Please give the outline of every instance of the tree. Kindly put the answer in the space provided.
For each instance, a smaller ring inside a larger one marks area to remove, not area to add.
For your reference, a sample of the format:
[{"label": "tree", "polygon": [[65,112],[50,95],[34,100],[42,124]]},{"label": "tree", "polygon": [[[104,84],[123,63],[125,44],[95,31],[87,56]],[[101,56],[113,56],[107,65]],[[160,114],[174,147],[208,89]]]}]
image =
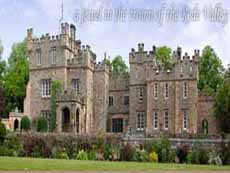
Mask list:
[{"label": "tree", "polygon": [[229,125],[230,119],[230,79],[228,78],[226,78],[223,83],[218,89],[214,106],[214,116],[218,118],[220,123],[220,127],[223,132],[229,133],[230,131],[230,123]]},{"label": "tree", "polygon": [[117,75],[122,74],[124,74],[128,72],[128,68],[125,62],[119,54],[118,56],[117,56],[113,59],[111,64],[112,66],[112,70],[113,74]]},{"label": "tree", "polygon": [[2,58],[3,48],[3,46],[0,38],[0,58]]},{"label": "tree", "polygon": [[158,47],[156,50],[156,58],[158,62],[159,63],[166,69],[172,68],[172,63],[171,48],[170,48],[166,46],[161,46],[163,47]]},{"label": "tree", "polygon": [[212,93],[208,93],[211,95],[217,91],[218,87],[222,82],[223,81],[223,77],[222,73],[223,67],[221,61],[214,51],[214,49],[209,46],[206,46],[203,50],[201,58],[199,64],[199,77],[198,86],[199,90],[204,91],[208,91]]},{"label": "tree", "polygon": [[28,116],[23,116],[21,119],[21,130],[23,130],[28,131],[31,127],[31,122]]},{"label": "tree", "polygon": [[0,143],[1,145],[4,141],[7,133],[5,125],[0,121]]},{"label": "tree", "polygon": [[48,130],[48,123],[47,119],[43,116],[39,116],[37,119],[37,132],[47,132]]},{"label": "tree", "polygon": [[51,109],[50,124],[50,129],[49,129],[52,133],[56,128],[56,108],[57,110],[56,101],[57,93],[61,92],[61,83],[58,81],[52,81],[51,90]]},{"label": "tree", "polygon": [[224,74],[225,78],[230,78],[230,64],[228,64],[228,66],[225,72],[225,76]]},{"label": "tree", "polygon": [[1,38],[0,40],[0,82],[1,86],[3,82],[3,77],[6,65],[6,62],[3,60],[2,59],[3,47],[1,42]]},{"label": "tree", "polygon": [[5,109],[6,113],[7,114],[18,106],[19,110],[23,111],[23,101],[26,94],[26,88],[29,77],[29,64],[27,58],[27,49],[26,40],[23,40],[25,41],[13,45],[12,50],[12,52],[8,60],[8,63],[5,71],[4,80],[4,87],[6,99],[6,107],[5,105],[6,111]]},{"label": "tree", "polygon": [[2,115],[3,118],[4,112],[4,107],[5,109],[4,100],[5,102],[4,95],[3,80],[4,71],[5,71],[6,64],[5,60],[2,60],[3,47],[0,39],[0,97],[2,100],[0,104],[0,109],[1,107],[0,112],[0,119]]}]

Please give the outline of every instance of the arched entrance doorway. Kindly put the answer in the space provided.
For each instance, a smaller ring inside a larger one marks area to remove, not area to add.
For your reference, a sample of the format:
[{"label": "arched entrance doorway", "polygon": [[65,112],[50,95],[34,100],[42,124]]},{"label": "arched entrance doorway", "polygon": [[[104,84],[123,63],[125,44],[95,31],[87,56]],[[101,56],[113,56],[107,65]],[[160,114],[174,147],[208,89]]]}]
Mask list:
[{"label": "arched entrance doorway", "polygon": [[79,123],[80,125],[79,120],[79,113],[80,115],[79,111],[80,113],[79,108],[77,108],[76,113],[76,132],[79,133]]},{"label": "arched entrance doorway", "polygon": [[69,108],[65,107],[62,112],[62,132],[70,132],[71,131],[70,116],[70,112]]},{"label": "arched entrance doorway", "polygon": [[19,129],[19,123],[18,119],[15,119],[14,124],[14,131],[15,131]]}]

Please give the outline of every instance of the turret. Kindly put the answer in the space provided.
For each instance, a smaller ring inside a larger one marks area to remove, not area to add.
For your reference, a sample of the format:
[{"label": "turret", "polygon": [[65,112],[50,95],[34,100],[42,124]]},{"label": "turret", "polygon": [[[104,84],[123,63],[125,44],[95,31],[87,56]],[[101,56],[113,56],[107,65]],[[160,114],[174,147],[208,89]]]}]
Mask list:
[{"label": "turret", "polygon": [[143,43],[139,43],[138,46],[138,50],[139,52],[143,52],[144,50],[144,44]]},{"label": "turret", "polygon": [[198,63],[200,58],[200,50],[199,49],[195,49],[194,52],[194,54],[192,58],[195,63]]},{"label": "turret", "polygon": [[73,40],[75,40],[76,34],[76,29],[74,25],[72,23],[70,26],[70,38]]},{"label": "turret", "polygon": [[69,24],[67,23],[62,23],[61,26],[61,34],[64,34],[69,35]]},{"label": "turret", "polygon": [[151,51],[148,51],[150,52],[144,50],[144,45],[143,43],[139,43],[138,46],[138,51],[134,51],[136,50],[133,48],[132,48],[130,53],[129,54],[129,62],[132,63],[138,63],[153,62],[155,60],[156,52],[156,48],[154,45]]},{"label": "turret", "polygon": [[32,43],[33,45],[33,28],[29,28],[27,31],[27,49],[30,53],[32,51],[33,47]]}]

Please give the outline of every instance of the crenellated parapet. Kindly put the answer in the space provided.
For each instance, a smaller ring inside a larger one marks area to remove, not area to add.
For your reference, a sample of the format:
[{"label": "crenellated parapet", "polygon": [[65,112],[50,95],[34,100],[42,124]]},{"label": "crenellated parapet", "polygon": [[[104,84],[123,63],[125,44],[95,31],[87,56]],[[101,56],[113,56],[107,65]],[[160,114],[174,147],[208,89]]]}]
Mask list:
[{"label": "crenellated parapet", "polygon": [[87,66],[92,69],[93,69],[94,65],[96,62],[96,54],[92,52],[92,51],[89,45],[82,45],[81,49],[78,50],[78,54],[71,58],[68,58],[67,61],[67,65],[70,67],[80,67]]},{"label": "crenellated parapet", "polygon": [[185,53],[182,57],[182,51],[181,47],[178,47],[176,51],[173,51],[172,58],[173,58],[173,62],[176,63],[198,63],[199,61],[200,51],[197,49],[194,50],[194,54],[190,57],[186,51]]},{"label": "crenellated parapet", "polygon": [[108,73],[110,72],[110,67],[103,61],[101,62],[99,62],[94,65],[94,71],[97,72],[104,71]]},{"label": "crenellated parapet", "polygon": [[134,48],[132,48],[130,53],[129,54],[129,60],[130,64],[135,63],[139,63],[152,62],[156,60],[156,48],[157,47],[153,46],[151,51],[145,51],[144,49],[144,45],[143,43],[139,43],[138,45],[138,49],[136,52]]},{"label": "crenellated parapet", "polygon": [[[31,68],[38,68],[58,66],[65,66],[67,65],[71,67],[76,66],[87,66],[93,70],[94,65],[96,62],[96,56],[91,49],[89,45],[81,45],[81,41],[76,39],[76,29],[74,25],[66,23],[62,23],[60,27],[60,34],[56,35],[49,35],[49,33],[43,34],[40,38],[33,37],[33,29],[31,28],[27,30],[27,35],[28,45],[27,45],[30,58],[30,64]],[[37,64],[36,53],[40,51],[41,60],[41,64]],[[56,62],[53,62],[52,55],[56,56]],[[55,51],[55,53],[52,52]]]},{"label": "crenellated parapet", "polygon": [[74,25],[73,24],[69,25],[68,23],[62,23],[61,26],[60,30],[60,34],[50,36],[49,33],[44,34],[40,37],[39,38],[33,37],[33,29],[31,28],[27,30],[27,38],[29,42],[28,43],[28,51],[32,51],[32,47],[34,46],[36,48],[42,47],[43,44],[46,44],[47,47],[50,44],[52,46],[56,45],[61,46],[75,53],[80,46],[81,44],[82,43],[78,40],[76,40],[76,29]]},{"label": "crenellated parapet", "polygon": [[[153,50],[148,53],[144,49],[142,44],[139,44],[137,53],[133,48],[130,54],[130,63],[141,63],[148,62],[143,67],[143,69],[146,69],[146,79],[149,80],[160,80],[189,79],[197,79],[198,77],[198,70],[199,54],[199,50],[194,50],[194,52],[193,56],[189,56],[187,52],[186,51],[183,55],[182,50],[179,46],[172,54],[172,64],[171,66],[167,68],[158,62],[157,63],[156,56],[156,48],[157,47],[153,46]],[[154,56],[149,56],[152,55]]]}]

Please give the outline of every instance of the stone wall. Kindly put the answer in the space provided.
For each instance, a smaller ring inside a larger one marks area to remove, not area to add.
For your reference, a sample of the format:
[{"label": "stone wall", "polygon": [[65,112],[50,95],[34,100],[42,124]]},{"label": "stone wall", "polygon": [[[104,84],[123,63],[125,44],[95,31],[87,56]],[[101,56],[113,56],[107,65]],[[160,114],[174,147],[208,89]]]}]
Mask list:
[{"label": "stone wall", "polygon": [[129,75],[127,74],[123,74],[118,76],[116,75],[110,74],[109,83],[109,96],[112,97],[113,97],[113,105],[109,105],[108,108],[108,121],[111,121],[107,123],[109,127],[107,127],[108,131],[112,131],[112,120],[115,119],[122,119],[123,121],[123,132],[126,132],[128,127],[128,123],[129,107],[129,103],[125,105],[124,98],[127,97],[129,98]]},{"label": "stone wall", "polygon": [[93,85],[92,83],[93,89],[93,97],[92,102],[94,107],[93,108],[93,131],[96,132],[106,132],[106,126],[108,114],[108,103],[109,79],[109,72],[107,67],[106,64],[99,64],[95,66],[95,71],[93,77]]},{"label": "stone wall", "polygon": [[202,121],[205,120],[209,121],[208,122],[208,134],[213,135],[215,135],[219,133],[220,131],[218,123],[218,121],[214,116],[214,103],[215,101],[213,97],[211,96],[199,95],[198,104],[198,119],[197,123],[198,129],[198,133],[204,133],[202,125]]}]

